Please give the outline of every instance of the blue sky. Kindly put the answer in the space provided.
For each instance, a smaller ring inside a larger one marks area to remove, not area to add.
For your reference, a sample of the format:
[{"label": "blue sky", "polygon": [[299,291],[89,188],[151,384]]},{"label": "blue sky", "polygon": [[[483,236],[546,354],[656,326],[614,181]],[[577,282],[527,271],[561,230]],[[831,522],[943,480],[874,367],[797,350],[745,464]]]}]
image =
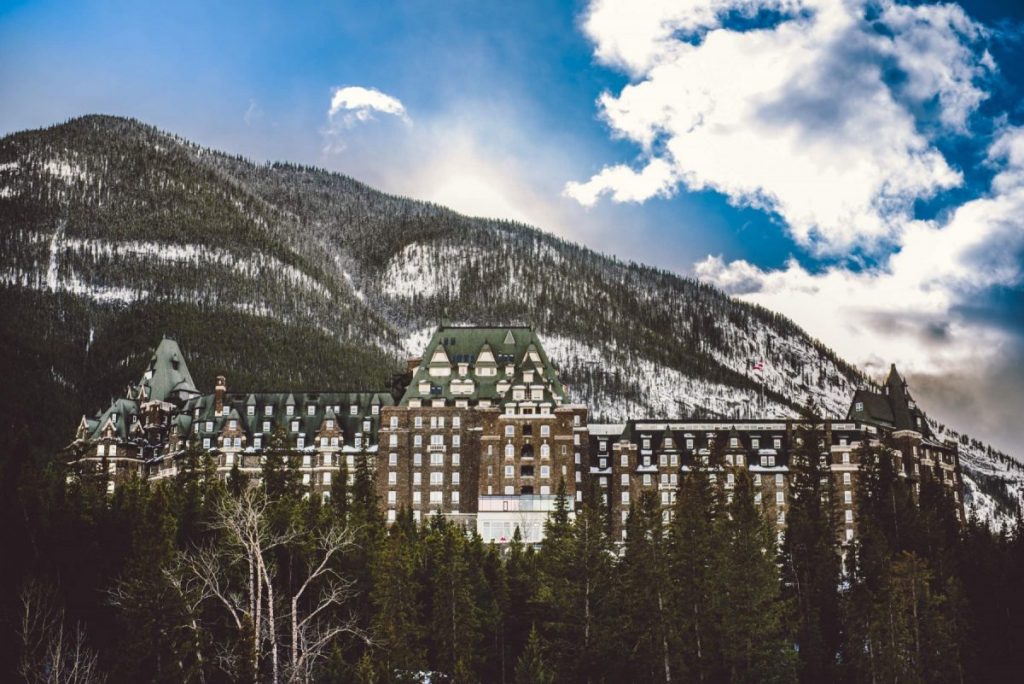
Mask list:
[{"label": "blue sky", "polygon": [[[886,0],[691,0],[687,2],[592,0],[585,2],[417,2],[245,3],[6,2],[0,8],[0,133],[39,127],[92,111],[132,116],[206,145],[260,160],[290,160],[345,172],[384,190],[445,203],[468,213],[516,218],[604,251],[700,277],[740,297],[780,310],[862,367],[878,373],[893,359],[934,396],[938,415],[969,420],[1001,445],[1024,437],[1021,428],[1005,428],[1024,401],[1024,321],[1022,275],[1024,228],[1017,182],[1024,169],[1024,3],[1011,1],[912,6]],[[965,396],[965,378],[978,387]]]}]

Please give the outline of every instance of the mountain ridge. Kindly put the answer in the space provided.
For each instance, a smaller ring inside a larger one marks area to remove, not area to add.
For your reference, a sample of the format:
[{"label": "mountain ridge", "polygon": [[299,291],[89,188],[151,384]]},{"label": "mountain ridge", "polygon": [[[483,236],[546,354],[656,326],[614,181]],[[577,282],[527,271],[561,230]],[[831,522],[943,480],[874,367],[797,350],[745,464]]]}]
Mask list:
[{"label": "mountain ridge", "polygon": [[[91,114],[54,126],[0,137],[0,281],[6,302],[3,340],[27,365],[8,373],[25,381],[48,372],[48,391],[68,395],[57,422],[64,423],[130,380],[129,368],[152,347],[160,333],[175,329],[202,384],[226,369],[232,383],[282,386],[384,386],[401,367],[410,340],[444,316],[471,323],[497,320],[534,324],[576,397],[590,404],[596,419],[636,416],[793,414],[809,398],[827,415],[842,417],[854,389],[874,383],[784,316],[731,298],[707,284],[662,270],[618,259],[515,222],[467,217],[439,205],[384,193],[343,174],[282,162],[259,164],[201,146],[132,119]],[[751,361],[764,359],[767,368],[760,378],[752,377]]]}]

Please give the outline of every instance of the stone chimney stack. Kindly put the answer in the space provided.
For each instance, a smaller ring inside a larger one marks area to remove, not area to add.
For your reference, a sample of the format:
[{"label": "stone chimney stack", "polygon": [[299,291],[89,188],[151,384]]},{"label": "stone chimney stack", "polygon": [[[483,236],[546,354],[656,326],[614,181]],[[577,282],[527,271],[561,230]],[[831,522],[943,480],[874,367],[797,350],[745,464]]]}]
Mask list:
[{"label": "stone chimney stack", "polygon": [[217,381],[215,389],[215,412],[218,416],[223,413],[224,399],[226,392],[226,380],[225,376],[221,375],[217,377]]}]

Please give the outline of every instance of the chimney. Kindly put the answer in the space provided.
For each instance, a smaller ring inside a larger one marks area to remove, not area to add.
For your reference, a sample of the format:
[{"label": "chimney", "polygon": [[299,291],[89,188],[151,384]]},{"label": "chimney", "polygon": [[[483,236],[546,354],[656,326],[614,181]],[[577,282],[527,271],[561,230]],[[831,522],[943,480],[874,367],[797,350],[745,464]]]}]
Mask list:
[{"label": "chimney", "polygon": [[226,380],[225,376],[221,375],[217,377],[217,383],[215,389],[215,414],[219,416],[223,413],[224,401],[226,390]]}]

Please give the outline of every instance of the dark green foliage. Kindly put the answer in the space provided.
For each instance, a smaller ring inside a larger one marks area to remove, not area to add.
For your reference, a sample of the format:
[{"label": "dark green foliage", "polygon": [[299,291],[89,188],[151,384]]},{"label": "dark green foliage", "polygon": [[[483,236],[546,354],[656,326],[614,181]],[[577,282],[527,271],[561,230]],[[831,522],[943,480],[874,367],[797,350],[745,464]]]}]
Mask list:
[{"label": "dark green foliage", "polygon": [[804,423],[796,432],[797,445],[791,454],[789,504],[786,519],[787,525],[782,550],[782,571],[786,595],[794,605],[801,682],[833,681],[837,678],[836,666],[840,645],[841,628],[837,588],[841,574],[841,559],[838,538],[838,514],[828,452],[824,444],[824,435],[820,429],[820,419],[809,406],[804,412]]}]

